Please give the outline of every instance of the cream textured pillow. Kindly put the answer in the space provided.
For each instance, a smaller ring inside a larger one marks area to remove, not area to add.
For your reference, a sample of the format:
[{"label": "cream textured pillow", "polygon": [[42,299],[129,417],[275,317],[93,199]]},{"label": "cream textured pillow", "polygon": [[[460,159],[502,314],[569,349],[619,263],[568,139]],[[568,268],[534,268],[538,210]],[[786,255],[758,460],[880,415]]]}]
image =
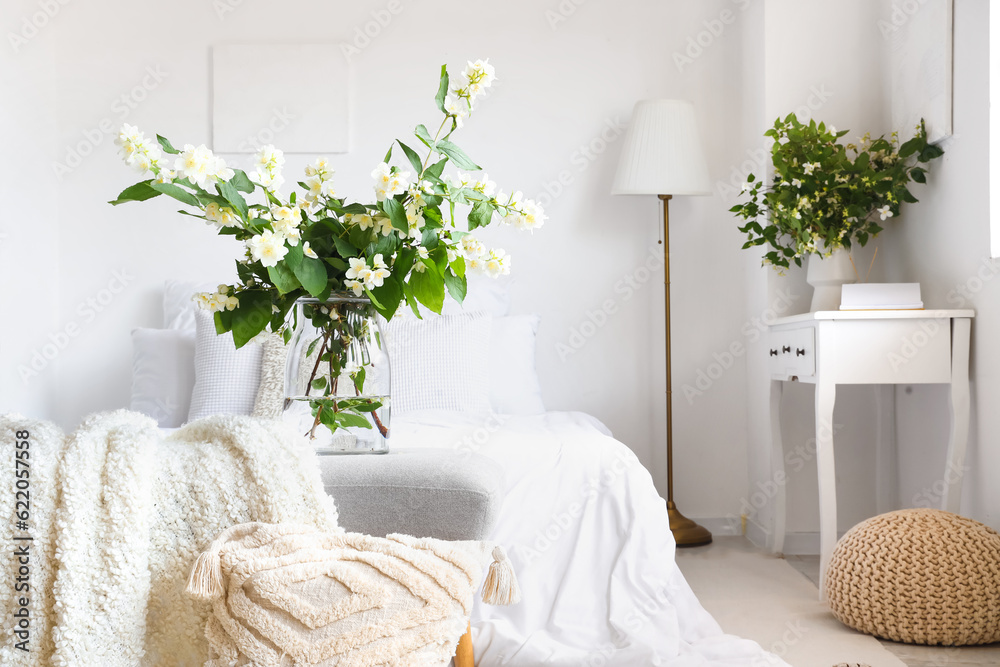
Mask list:
[{"label": "cream textured pillow", "polygon": [[411,317],[392,318],[383,328],[391,365],[392,381],[391,401],[394,414],[429,409],[438,409],[479,414],[490,413],[488,352],[491,332],[491,318],[485,311],[465,314],[419,319]]},{"label": "cream textured pillow", "polygon": [[260,380],[252,413],[253,417],[280,418],[284,410],[284,392],[285,370],[287,355],[287,348],[279,334],[267,334],[264,338],[262,344],[262,354]]},{"label": "cream textured pillow", "polygon": [[[466,626],[490,545],[480,542],[449,542],[396,535],[380,538],[345,532],[325,533],[307,525],[250,523],[238,525],[224,532],[197,561],[192,571],[187,591],[197,598],[212,600],[214,610],[205,628],[211,655],[206,667],[253,664],[262,667],[413,665],[447,665]],[[520,597],[509,561],[501,548],[495,547],[483,599],[492,604],[516,603]]]}]

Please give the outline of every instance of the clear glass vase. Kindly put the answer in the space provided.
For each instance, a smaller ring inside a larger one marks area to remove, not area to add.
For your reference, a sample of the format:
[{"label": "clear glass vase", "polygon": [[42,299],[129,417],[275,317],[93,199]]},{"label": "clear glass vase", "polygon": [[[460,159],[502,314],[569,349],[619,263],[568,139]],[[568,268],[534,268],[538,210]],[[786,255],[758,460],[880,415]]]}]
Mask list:
[{"label": "clear glass vase", "polygon": [[288,344],[285,379],[285,419],[293,421],[311,438],[319,454],[362,454],[387,453],[390,421],[390,365],[374,308],[368,298],[334,295],[324,302],[308,298],[298,300],[289,313],[292,335]]}]

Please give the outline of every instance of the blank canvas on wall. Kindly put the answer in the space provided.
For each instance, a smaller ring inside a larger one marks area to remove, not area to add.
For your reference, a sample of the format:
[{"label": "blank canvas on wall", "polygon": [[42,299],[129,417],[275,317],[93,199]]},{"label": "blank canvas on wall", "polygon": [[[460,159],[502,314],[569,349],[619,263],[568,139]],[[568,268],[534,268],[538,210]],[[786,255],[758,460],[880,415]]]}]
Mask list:
[{"label": "blank canvas on wall", "polygon": [[[348,119],[348,65],[336,45],[303,45],[234,44],[213,47],[213,149],[220,153],[253,153],[262,145],[273,144],[287,153],[343,153],[348,151],[349,130]],[[316,71],[322,71],[322,78],[317,78]]]},{"label": "blank canvas on wall", "polygon": [[897,1],[891,3],[891,20],[880,22],[880,28],[889,42],[891,53],[892,113],[893,129],[899,131],[902,139],[910,138],[922,117],[925,121],[930,141],[936,143],[952,135],[953,37],[953,0],[924,0],[920,2],[901,2]]}]

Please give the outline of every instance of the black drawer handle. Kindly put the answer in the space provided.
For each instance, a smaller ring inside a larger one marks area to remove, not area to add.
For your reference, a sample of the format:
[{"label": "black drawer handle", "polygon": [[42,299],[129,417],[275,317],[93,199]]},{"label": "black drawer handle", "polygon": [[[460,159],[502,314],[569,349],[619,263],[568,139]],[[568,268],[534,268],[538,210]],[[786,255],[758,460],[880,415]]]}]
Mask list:
[{"label": "black drawer handle", "polygon": [[782,353],[789,353],[791,352],[791,348],[788,346],[783,346],[782,349]]},{"label": "black drawer handle", "polygon": [[804,356],[805,354],[805,350],[800,348],[797,348],[796,352],[796,356]]},{"label": "black drawer handle", "polygon": [[770,356],[777,356],[778,352],[776,349],[770,349]]}]

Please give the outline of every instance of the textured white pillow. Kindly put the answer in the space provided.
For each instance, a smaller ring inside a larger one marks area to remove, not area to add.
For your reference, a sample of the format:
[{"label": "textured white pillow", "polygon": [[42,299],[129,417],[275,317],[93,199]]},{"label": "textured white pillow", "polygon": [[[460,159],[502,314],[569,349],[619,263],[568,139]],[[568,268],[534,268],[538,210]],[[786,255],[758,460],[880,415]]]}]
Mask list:
[{"label": "textured white pillow", "polygon": [[536,368],[536,336],[541,319],[536,314],[493,318],[489,356],[490,384],[490,401],[495,412],[502,414],[522,415],[544,413],[545,409]]},{"label": "textured white pillow", "polygon": [[161,428],[178,428],[186,421],[195,380],[194,360],[195,354],[195,331],[138,328],[132,331],[133,359],[130,409],[147,415],[155,419]]},{"label": "textured white pillow", "polygon": [[479,414],[484,414],[490,411],[487,351],[489,343],[491,320],[486,312],[477,312],[423,319],[409,318],[395,318],[384,326],[384,334],[389,353],[392,376],[392,409],[395,414],[426,409],[439,409]]},{"label": "textured white pillow", "polygon": [[260,382],[263,350],[260,344],[252,342],[237,350],[234,345],[231,334],[216,335],[213,316],[210,312],[200,309],[195,312],[196,332],[195,365],[195,385],[192,393],[188,421],[216,414],[250,415],[253,410]]}]

